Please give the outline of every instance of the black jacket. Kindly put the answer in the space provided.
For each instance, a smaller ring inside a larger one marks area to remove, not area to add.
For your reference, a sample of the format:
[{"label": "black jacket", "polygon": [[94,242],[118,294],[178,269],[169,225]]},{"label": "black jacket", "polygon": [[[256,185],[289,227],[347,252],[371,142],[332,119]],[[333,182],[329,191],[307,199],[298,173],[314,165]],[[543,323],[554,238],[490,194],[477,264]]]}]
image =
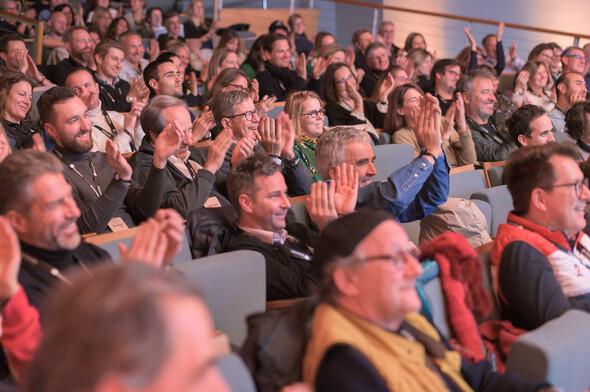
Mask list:
[{"label": "black jacket", "polygon": [[94,74],[94,78],[99,87],[99,97],[102,104],[102,109],[107,111],[128,112],[131,110],[131,103],[127,102],[126,98],[130,90],[130,85],[127,81],[120,79],[117,81],[114,87],[107,84]]},{"label": "black jacket", "polygon": [[265,64],[265,70],[257,74],[256,77],[259,83],[259,98],[261,99],[266,95],[271,96],[275,96],[279,102],[287,100],[285,99],[290,93],[304,90],[306,86],[306,80],[299,77],[295,71],[290,70],[287,68],[281,68],[274,66],[267,61]]}]

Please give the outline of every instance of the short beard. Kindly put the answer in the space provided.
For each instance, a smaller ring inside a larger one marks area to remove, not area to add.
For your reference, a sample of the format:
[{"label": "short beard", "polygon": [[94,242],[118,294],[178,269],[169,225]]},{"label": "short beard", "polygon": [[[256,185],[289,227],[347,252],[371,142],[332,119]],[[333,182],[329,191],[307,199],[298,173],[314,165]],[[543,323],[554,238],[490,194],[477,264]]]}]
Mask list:
[{"label": "short beard", "polygon": [[88,130],[89,136],[88,143],[84,144],[77,141],[75,135],[72,139],[66,140],[61,140],[62,144],[62,148],[70,152],[75,153],[80,153],[78,154],[89,152],[93,147],[92,133],[92,129]]}]

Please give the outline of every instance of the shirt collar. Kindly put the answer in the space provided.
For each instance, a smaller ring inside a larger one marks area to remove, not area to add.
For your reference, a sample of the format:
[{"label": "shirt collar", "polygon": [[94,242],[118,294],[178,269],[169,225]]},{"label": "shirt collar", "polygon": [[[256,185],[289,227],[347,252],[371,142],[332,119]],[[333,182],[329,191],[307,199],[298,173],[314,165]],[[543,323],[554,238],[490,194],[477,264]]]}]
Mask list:
[{"label": "shirt collar", "polygon": [[278,232],[274,232],[261,229],[248,228],[238,225],[240,229],[258,238],[264,242],[268,244],[279,244],[283,245],[287,239],[288,233],[286,229],[282,229]]}]

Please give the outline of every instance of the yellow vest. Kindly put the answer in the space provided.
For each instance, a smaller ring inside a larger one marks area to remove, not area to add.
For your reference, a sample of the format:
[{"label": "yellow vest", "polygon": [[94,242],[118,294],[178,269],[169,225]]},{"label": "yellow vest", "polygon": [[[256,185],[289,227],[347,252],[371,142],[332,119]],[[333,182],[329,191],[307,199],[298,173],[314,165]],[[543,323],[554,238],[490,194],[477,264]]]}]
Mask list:
[{"label": "yellow vest", "polygon": [[[315,385],[316,372],[325,353],[331,346],[340,343],[350,345],[363,354],[377,370],[391,391],[400,392],[431,391],[446,391],[447,387],[439,375],[426,365],[426,354],[424,346],[420,343],[411,341],[398,334],[389,331],[343,309],[337,309],[323,302],[316,309],[312,329],[312,335],[305,354],[303,364],[303,380],[310,385]],[[441,372],[446,374],[462,391],[473,391],[463,379],[460,371],[461,357],[457,352],[445,350],[445,359],[432,358]],[[407,315],[405,321],[412,326],[435,340],[440,342],[440,337],[435,329],[427,320],[417,313],[413,312]]]}]

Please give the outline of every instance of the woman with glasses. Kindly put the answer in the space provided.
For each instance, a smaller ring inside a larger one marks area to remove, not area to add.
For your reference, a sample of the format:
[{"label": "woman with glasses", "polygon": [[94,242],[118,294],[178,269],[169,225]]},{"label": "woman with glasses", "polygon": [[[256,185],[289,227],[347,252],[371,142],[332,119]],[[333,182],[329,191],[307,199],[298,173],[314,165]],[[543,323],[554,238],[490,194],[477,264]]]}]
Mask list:
[{"label": "woman with glasses", "polygon": [[294,151],[301,162],[303,162],[309,171],[313,182],[323,181],[318,171],[315,156],[315,150],[318,137],[323,133],[325,109],[323,109],[321,100],[318,94],[312,91],[302,91],[290,94],[286,100],[284,110],[289,116],[293,124],[293,129],[295,134]]},{"label": "woman with glasses", "polygon": [[[390,97],[390,102],[385,121],[385,132],[392,134],[392,142],[398,144],[407,144],[413,147],[415,158],[422,153],[422,147],[415,132],[416,132],[421,103],[425,99],[436,99],[430,96],[425,98],[423,91],[417,85],[409,83],[395,88]],[[441,119],[442,123],[441,130],[442,145],[450,165],[456,167],[476,163],[477,158],[470,130],[466,123],[464,104],[461,95],[457,93],[457,100],[451,104],[445,117]]]},{"label": "woman with glasses", "polygon": [[514,92],[511,99],[519,107],[525,104],[531,104],[541,106],[546,112],[554,109],[555,103],[545,90],[550,80],[550,74],[549,69],[545,62],[536,61],[532,61],[525,64],[516,79]]},{"label": "woman with glasses", "polygon": [[326,115],[328,118],[330,126],[345,125],[358,126],[367,130],[374,143],[379,143],[376,128],[382,128],[384,123],[386,107],[379,109],[376,103],[368,100],[363,100],[359,89],[357,80],[353,74],[350,67],[345,63],[333,63],[326,70],[322,86],[322,93],[323,97],[326,102]]}]

